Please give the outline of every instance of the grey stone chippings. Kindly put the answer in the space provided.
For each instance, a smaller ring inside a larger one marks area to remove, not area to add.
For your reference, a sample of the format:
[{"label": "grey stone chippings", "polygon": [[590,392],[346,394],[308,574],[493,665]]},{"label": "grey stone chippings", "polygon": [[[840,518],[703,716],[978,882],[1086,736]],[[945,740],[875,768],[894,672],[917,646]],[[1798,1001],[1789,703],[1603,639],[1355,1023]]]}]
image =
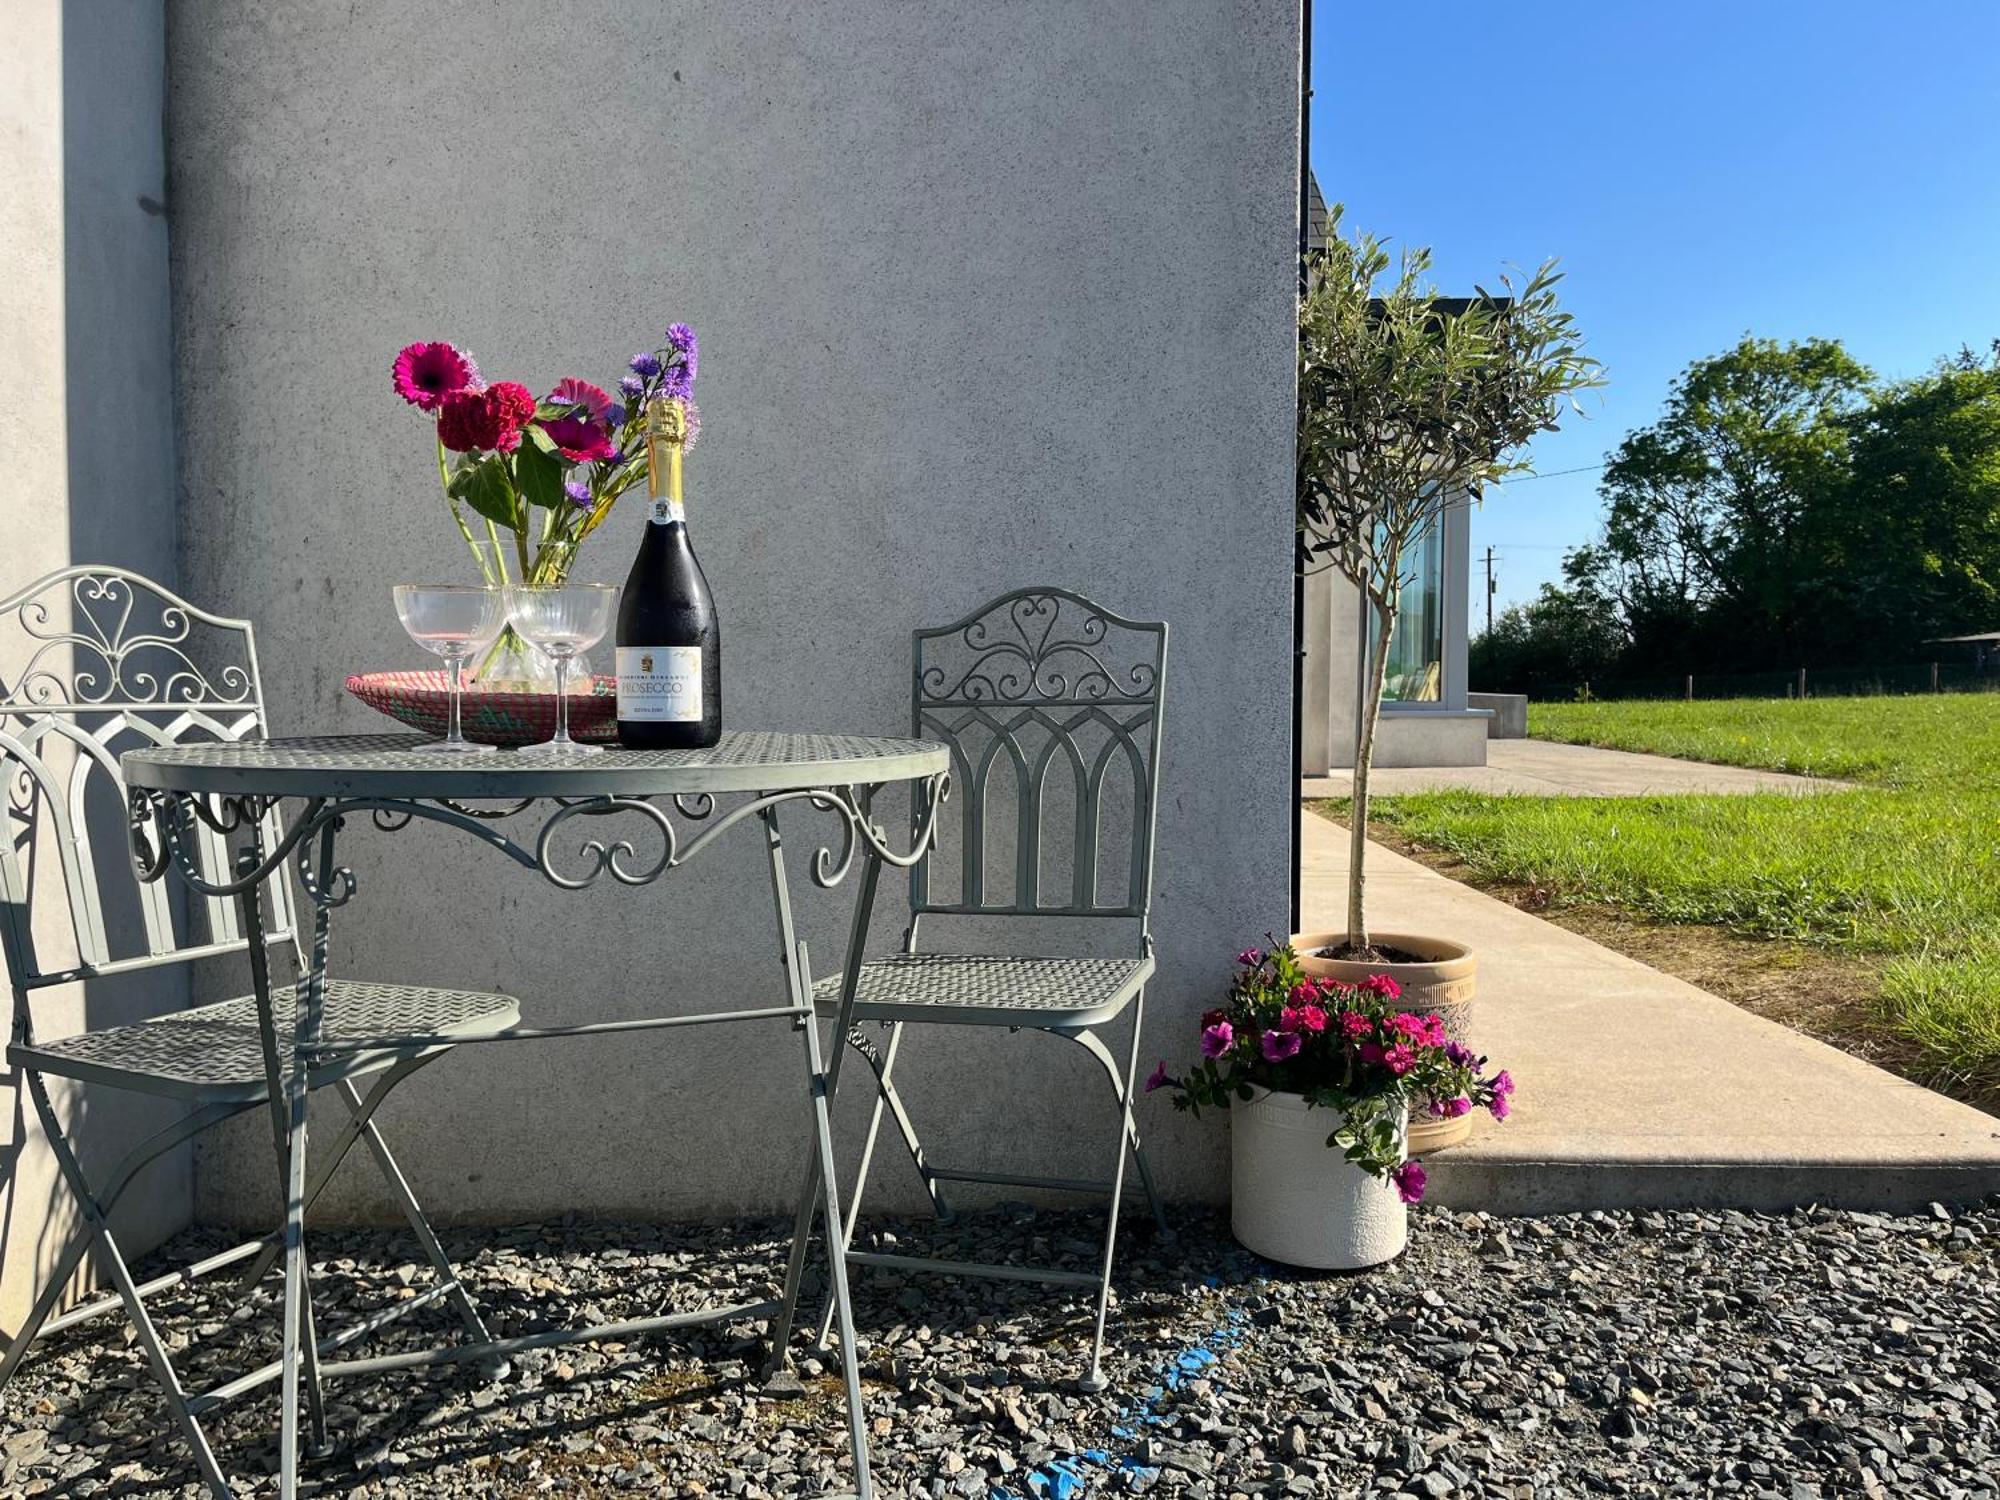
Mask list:
[{"label": "grey stone chippings", "polygon": [[[1513,1500],[1595,1495],[2000,1498],[2000,1199],[1983,1207],[1903,1217],[1814,1209],[1787,1214],[1603,1212],[1521,1220],[1418,1209],[1407,1255],[1369,1274],[1318,1277],[1269,1266],[1233,1243],[1221,1218],[1185,1212],[1168,1244],[1133,1221],[1122,1243],[1105,1394],[1078,1390],[1091,1302],[1038,1286],[857,1272],[868,1428],[883,1497],[1153,1494],[1191,1500],[1276,1496]],[[644,1342],[570,1346],[517,1357],[508,1378],[488,1386],[470,1368],[333,1382],[328,1393],[336,1453],[306,1466],[308,1494],[367,1497],[813,1496],[851,1487],[838,1361],[795,1338],[793,1368],[768,1380],[755,1322]],[[447,1239],[498,1335],[767,1297],[784,1264],[778,1224],[658,1227],[568,1223],[450,1234]],[[45,1340],[0,1400],[0,1497],[202,1497],[182,1444],[168,1434],[145,1360],[120,1317]],[[239,1308],[227,1273],[156,1298],[157,1319],[192,1385],[223,1380],[274,1348],[281,1282],[273,1275]],[[904,1250],[1090,1266],[1092,1216],[1002,1208],[943,1228],[905,1222],[872,1231]],[[430,1280],[406,1235],[362,1231],[315,1234],[321,1336],[362,1312],[419,1294]],[[276,1396],[269,1390],[216,1413],[209,1427],[226,1470],[262,1490],[275,1467]],[[371,1349],[439,1341],[449,1313],[432,1307],[377,1338]],[[154,1263],[181,1263],[228,1243],[213,1231],[190,1231]]]}]

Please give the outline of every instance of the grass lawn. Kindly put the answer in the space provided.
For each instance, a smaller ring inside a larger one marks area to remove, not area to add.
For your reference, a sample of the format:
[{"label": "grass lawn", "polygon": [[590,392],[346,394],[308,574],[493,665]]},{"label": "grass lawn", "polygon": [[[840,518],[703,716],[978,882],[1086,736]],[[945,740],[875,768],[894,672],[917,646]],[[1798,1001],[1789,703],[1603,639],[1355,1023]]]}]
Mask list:
[{"label": "grass lawn", "polygon": [[1510,797],[1435,792],[1377,801],[1377,816],[1403,839],[1458,857],[1478,879],[1528,888],[1552,905],[1601,905],[1656,923],[1701,924],[1759,938],[1788,939],[1832,955],[1847,952],[1878,975],[1864,1019],[1870,1028],[1893,1038],[1917,1077],[1967,1097],[2000,1103],[2000,694],[1767,702],[1655,702],[1537,705],[1530,710],[1534,737],[1847,779],[1860,789],[1825,795],[1676,796],[1629,799]]}]

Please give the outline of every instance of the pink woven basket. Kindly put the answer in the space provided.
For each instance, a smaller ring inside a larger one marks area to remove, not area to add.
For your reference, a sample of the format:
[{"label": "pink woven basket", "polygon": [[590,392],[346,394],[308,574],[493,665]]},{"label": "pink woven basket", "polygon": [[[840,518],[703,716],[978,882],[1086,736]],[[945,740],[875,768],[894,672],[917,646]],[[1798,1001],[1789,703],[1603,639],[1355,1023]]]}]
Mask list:
[{"label": "pink woven basket", "polygon": [[[540,744],[552,738],[556,725],[556,700],[552,693],[488,690],[469,684],[464,691],[461,713],[463,734],[470,740],[502,746]],[[417,730],[442,737],[447,732],[450,696],[445,672],[433,671],[387,671],[353,675],[346,680],[346,690],[371,708]],[[616,678],[599,674],[591,679],[590,691],[569,693],[569,724],[573,739],[608,744],[616,739]]]}]

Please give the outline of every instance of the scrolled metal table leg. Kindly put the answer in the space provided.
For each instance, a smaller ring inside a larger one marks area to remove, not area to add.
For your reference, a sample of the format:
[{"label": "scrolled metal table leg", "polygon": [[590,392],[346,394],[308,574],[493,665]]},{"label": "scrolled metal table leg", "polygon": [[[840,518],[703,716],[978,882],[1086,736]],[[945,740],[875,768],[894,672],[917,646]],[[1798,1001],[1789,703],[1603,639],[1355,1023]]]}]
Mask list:
[{"label": "scrolled metal table leg", "polygon": [[[825,1215],[830,1283],[841,1335],[841,1361],[847,1401],[850,1443],[855,1465],[856,1500],[873,1500],[874,1490],[869,1464],[864,1401],[860,1383],[858,1349],[840,1237],[843,1220],[839,1206],[830,1117],[830,1098],[843,1048],[836,1041],[831,1069],[823,1058],[813,1008],[812,984],[807,944],[796,938],[775,807],[760,813],[766,830],[775,905],[792,1001],[801,1013],[813,1117],[814,1149],[798,1217],[781,1326],[788,1338],[803,1261],[804,1247],[815,1211]],[[880,861],[870,857],[855,918],[858,931],[864,936]],[[860,951],[858,939],[849,957],[850,974],[855,968]]]}]

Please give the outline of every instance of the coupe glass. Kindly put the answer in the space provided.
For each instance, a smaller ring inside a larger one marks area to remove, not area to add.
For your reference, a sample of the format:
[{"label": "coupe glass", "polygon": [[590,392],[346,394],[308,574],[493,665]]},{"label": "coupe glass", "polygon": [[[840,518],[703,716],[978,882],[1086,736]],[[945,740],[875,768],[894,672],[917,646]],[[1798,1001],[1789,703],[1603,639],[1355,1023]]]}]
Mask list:
[{"label": "coupe glass", "polygon": [[502,590],[481,586],[405,583],[393,586],[394,603],[403,627],[415,642],[446,660],[449,684],[449,726],[446,738],[425,748],[456,752],[476,753],[493,752],[494,746],[466,741],[461,730],[461,701],[465,661],[492,644],[507,621],[506,604]]},{"label": "coupe glass", "polygon": [[599,754],[603,747],[575,742],[569,735],[568,675],[577,657],[601,640],[612,621],[619,589],[612,584],[570,583],[551,586],[508,585],[505,589],[507,615],[522,638],[548,655],[556,666],[557,729],[554,737],[542,747],[545,753],[563,756]]}]

